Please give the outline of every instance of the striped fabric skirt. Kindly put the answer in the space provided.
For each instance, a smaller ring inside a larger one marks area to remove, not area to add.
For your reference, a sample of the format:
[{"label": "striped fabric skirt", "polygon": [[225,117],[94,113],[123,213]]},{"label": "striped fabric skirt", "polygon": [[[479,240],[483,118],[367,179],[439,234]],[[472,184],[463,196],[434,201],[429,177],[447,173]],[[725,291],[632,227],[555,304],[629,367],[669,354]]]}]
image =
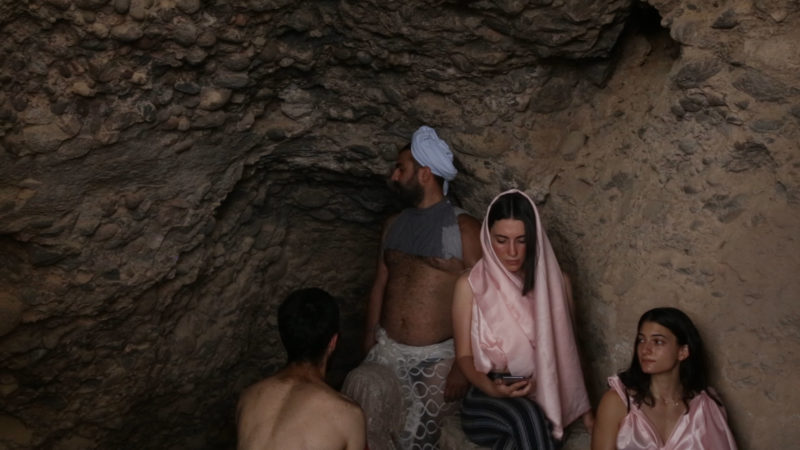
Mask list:
[{"label": "striped fabric skirt", "polygon": [[526,397],[508,398],[502,398],[490,397],[475,387],[471,387],[467,395],[462,401],[461,414],[461,422],[464,432],[471,441],[482,446],[490,447],[494,450],[553,450],[559,448],[560,443],[554,440],[551,433],[551,424],[538,404]]}]

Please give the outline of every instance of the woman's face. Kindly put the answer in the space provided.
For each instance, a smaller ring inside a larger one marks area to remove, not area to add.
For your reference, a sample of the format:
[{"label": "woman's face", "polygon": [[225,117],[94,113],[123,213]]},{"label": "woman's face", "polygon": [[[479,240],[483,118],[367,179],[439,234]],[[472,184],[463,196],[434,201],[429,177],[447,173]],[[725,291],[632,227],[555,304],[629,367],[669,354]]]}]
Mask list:
[{"label": "woman's face", "polygon": [[654,322],[644,322],[639,331],[637,339],[637,356],[643,372],[651,375],[665,373],[674,370],[678,370],[680,362],[686,359],[689,355],[688,346],[679,344],[676,336],[667,328]]},{"label": "woman's face", "polygon": [[491,227],[490,232],[491,244],[494,251],[498,258],[506,269],[513,273],[520,271],[525,260],[526,240],[524,223],[516,219],[502,219],[496,221]]}]

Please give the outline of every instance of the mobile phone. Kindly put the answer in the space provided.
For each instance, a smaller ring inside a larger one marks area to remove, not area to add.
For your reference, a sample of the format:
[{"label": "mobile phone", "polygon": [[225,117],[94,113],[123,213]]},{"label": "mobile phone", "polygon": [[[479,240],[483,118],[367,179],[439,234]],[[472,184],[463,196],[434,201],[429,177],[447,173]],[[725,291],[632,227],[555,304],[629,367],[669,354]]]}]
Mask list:
[{"label": "mobile phone", "polygon": [[522,376],[504,375],[500,377],[502,381],[505,385],[510,385],[516,383],[520,381],[527,380],[527,377]]}]

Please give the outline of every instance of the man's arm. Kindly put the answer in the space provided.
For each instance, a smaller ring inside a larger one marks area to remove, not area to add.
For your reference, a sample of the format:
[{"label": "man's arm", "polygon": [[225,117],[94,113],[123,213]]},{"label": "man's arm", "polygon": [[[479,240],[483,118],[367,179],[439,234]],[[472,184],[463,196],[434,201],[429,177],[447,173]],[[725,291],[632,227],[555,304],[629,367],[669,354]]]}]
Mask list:
[{"label": "man's arm", "polygon": [[375,333],[379,324],[384,294],[389,274],[384,258],[383,245],[387,231],[396,217],[395,215],[386,221],[381,234],[381,242],[379,248],[375,278],[368,297],[366,316],[366,326],[363,344],[364,355],[376,344]]},{"label": "man's arm", "polygon": [[449,402],[457,400],[465,396],[470,386],[469,381],[466,377],[455,359],[454,359],[453,363],[446,379],[445,386],[444,399]]},{"label": "man's arm", "polygon": [[[460,214],[458,218],[459,229],[461,234],[462,246],[462,260],[466,268],[470,268],[475,265],[482,255],[482,250],[479,237],[480,235],[481,223],[471,216],[467,214]],[[459,365],[455,360],[446,380],[445,389],[445,401],[451,401],[456,400],[465,396],[469,386],[469,381]]]},{"label": "man's arm", "polygon": [[482,255],[482,249],[480,239],[481,223],[473,217],[467,214],[462,214],[458,216],[459,229],[461,233],[462,247],[462,257],[465,267],[470,268],[475,265]]},{"label": "man's arm", "polygon": [[388,269],[383,259],[383,253],[381,250],[378,261],[375,278],[369,296],[366,315],[366,326],[363,344],[363,350],[365,354],[376,344],[375,333],[379,323],[384,293],[388,278]]}]

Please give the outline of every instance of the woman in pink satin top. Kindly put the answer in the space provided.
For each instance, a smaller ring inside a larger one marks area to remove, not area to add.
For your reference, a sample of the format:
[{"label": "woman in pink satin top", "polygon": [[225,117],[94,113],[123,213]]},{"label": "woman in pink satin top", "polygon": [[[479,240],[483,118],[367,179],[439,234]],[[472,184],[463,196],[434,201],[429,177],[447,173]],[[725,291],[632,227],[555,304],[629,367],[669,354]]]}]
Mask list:
[{"label": "woman in pink satin top", "polygon": [[736,443],[727,424],[726,413],[714,391],[707,385],[703,345],[697,330],[688,316],[677,308],[653,308],[640,318],[633,358],[629,369],[608,379],[610,390],[604,395],[599,406],[592,436],[591,450],[736,450]]}]

